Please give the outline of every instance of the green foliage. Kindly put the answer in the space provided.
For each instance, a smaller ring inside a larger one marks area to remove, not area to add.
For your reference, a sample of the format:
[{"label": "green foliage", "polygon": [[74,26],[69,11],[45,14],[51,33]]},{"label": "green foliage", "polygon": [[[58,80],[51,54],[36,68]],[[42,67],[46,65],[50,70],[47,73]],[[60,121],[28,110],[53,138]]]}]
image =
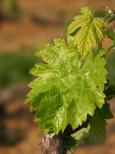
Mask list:
[{"label": "green foliage", "polygon": [[104,29],[106,26],[106,21],[105,23],[104,19],[95,17],[94,15],[94,11],[90,8],[85,7],[81,9],[81,11],[82,15],[77,15],[79,16],[74,17],[74,19],[70,25],[69,24],[68,31],[68,35],[71,35],[75,37],[74,42],[77,46],[78,49],[82,56],[85,56],[89,52],[96,47],[96,45],[100,46],[104,37]]},{"label": "green foliage", "polygon": [[[96,106],[100,109],[103,105],[105,96],[103,92],[104,88],[104,84],[106,83],[106,71],[104,67],[105,63],[105,59],[103,57],[105,54],[105,50],[101,50],[100,52],[90,53],[83,64],[81,60],[77,51],[73,46],[67,46],[63,39],[55,39],[55,43],[54,46],[49,44],[43,49],[45,50],[40,51],[40,55],[45,62],[45,64],[36,65],[31,71],[33,75],[37,76],[37,79],[31,82],[30,86],[32,89],[28,95],[28,101],[32,101],[32,107],[38,111],[36,115],[36,120],[40,121],[40,123],[44,129],[58,133],[60,130],[64,131],[67,125],[67,124],[71,124],[72,128],[74,129],[80,125],[82,125],[83,121],[86,121],[88,114],[93,116]],[[101,76],[101,78],[98,77]]]},{"label": "green foliage", "polygon": [[94,115],[91,119],[90,124],[90,129],[88,135],[85,140],[89,143],[104,143],[105,139],[106,131],[105,127],[106,125],[106,121],[103,117],[98,110],[96,110]]},{"label": "green foliage", "polygon": [[91,117],[89,124],[86,128],[83,128],[81,129],[77,132],[72,135],[73,138],[77,140],[77,144],[78,144],[82,141],[80,140],[84,140],[87,144],[92,144],[97,143],[95,144],[100,144],[104,143],[106,135],[106,120],[109,119],[113,118],[113,116],[110,110],[109,104],[106,102],[101,109],[96,109],[93,117]]},{"label": "green foliage", "polygon": [[83,138],[86,140],[102,143],[105,137],[105,133],[106,119],[112,118],[112,115],[110,111],[109,106],[106,101],[106,96],[104,92],[105,86],[107,83],[107,72],[105,68],[106,62],[105,56],[107,51],[102,48],[102,41],[104,37],[105,32],[107,23],[101,18],[94,17],[94,11],[90,8],[86,7],[81,10],[82,14],[74,18],[74,21],[69,25],[67,37],[67,42],[63,39],[54,39],[54,44],[47,44],[42,50],[37,53],[37,56],[42,58],[43,63],[37,64],[31,69],[30,73],[37,78],[28,85],[31,89],[27,96],[27,102],[29,102],[32,109],[36,111],[35,119],[47,133],[53,132],[56,134],[63,133],[69,124],[73,130],[82,126],[84,122],[88,121],[88,127],[84,128],[79,131],[79,138],[77,133],[77,138],[74,136],[70,136],[74,139],[79,141]]},{"label": "green foliage", "polygon": [[109,108],[109,104],[106,103],[101,110],[97,109],[96,109],[93,117],[91,118],[90,122],[89,126],[90,124],[90,128],[88,134],[89,135],[85,135],[85,141],[88,143],[93,144],[91,143],[96,143],[100,144],[104,143],[106,135],[106,120],[109,119],[113,118],[113,117]]},{"label": "green foliage", "polygon": [[106,57],[107,61],[107,67],[106,65],[108,72],[108,78],[110,86],[114,87],[115,89],[115,49],[113,49],[115,48],[111,49],[109,53],[108,53]]},{"label": "green foliage", "polygon": [[20,82],[29,81],[33,78],[28,74],[28,72],[34,63],[37,62],[36,58],[34,57],[32,53],[7,53],[3,54],[0,54],[0,87],[5,86],[6,86]]},{"label": "green foliage", "polygon": [[17,3],[17,0],[4,0],[3,3],[3,8],[7,13],[7,11],[13,13],[19,13],[20,9]]},{"label": "green foliage", "polygon": [[115,30],[110,28],[111,29],[107,29],[106,32],[106,34],[109,38],[115,42]]}]

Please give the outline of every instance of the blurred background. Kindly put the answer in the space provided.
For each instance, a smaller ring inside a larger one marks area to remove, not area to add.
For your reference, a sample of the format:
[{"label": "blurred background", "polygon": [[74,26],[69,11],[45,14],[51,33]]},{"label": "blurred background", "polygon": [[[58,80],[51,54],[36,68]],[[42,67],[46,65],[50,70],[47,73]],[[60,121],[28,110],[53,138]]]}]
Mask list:
[{"label": "blurred background", "polygon": [[[29,108],[24,104],[28,90],[27,84],[32,78],[28,73],[34,64],[40,61],[34,55],[37,50],[43,45],[47,42],[52,42],[54,37],[64,37],[66,32],[66,28],[72,17],[78,13],[80,7],[85,6],[90,6],[94,7],[97,11],[99,16],[102,16],[105,5],[114,8],[115,6],[115,0],[50,0],[0,0],[0,154],[42,154],[40,150],[40,143],[43,133],[39,128],[37,124],[33,122],[33,118],[34,114],[29,112]],[[107,139],[104,145],[97,145],[87,146],[83,144],[79,147],[75,153],[82,154],[115,154],[115,120],[113,119],[108,121],[107,132]],[[107,59],[112,76],[111,83],[115,85],[115,50],[112,50],[108,55]],[[115,99],[113,98],[110,102],[113,114],[115,114]],[[107,47],[110,45],[110,40],[106,39],[104,42],[104,46]],[[111,26],[115,27],[114,22]]]}]

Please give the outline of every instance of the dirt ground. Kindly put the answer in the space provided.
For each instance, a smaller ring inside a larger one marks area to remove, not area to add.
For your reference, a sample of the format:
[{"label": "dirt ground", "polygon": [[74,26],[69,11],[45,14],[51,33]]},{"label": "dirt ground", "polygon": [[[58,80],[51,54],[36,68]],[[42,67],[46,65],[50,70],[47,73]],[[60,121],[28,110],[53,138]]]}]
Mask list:
[{"label": "dirt ground", "polygon": [[[0,52],[9,52],[24,51],[24,49],[34,47],[38,47],[46,42],[52,41],[52,37],[58,37],[58,36],[62,37],[64,36],[66,24],[75,13],[82,6],[86,6],[90,5],[96,8],[102,9],[105,6],[115,7],[115,0],[79,0],[81,1],[75,0],[17,0],[22,10],[26,10],[26,12],[33,13],[41,18],[45,20],[54,21],[50,24],[36,23],[31,20],[29,16],[25,15],[18,21],[8,21],[6,20],[0,23]],[[24,111],[19,117],[12,120],[5,121],[8,128],[15,129],[24,130],[24,138],[18,143],[14,146],[0,146],[0,154],[42,154],[40,147],[40,143],[43,133],[39,128],[33,121],[33,114],[29,113],[27,108],[23,106],[24,100],[18,100],[13,104],[16,104],[16,108],[15,106],[8,107],[8,112],[13,112],[13,110],[17,108],[17,104],[21,107]],[[108,121],[107,132],[107,139],[104,145],[96,145],[90,146],[82,145],[76,149],[75,154],[115,154],[115,119],[113,119]],[[115,98],[111,102],[111,109],[115,115]],[[55,24],[60,22],[61,20],[61,24]],[[109,43],[106,41],[106,45]]]}]

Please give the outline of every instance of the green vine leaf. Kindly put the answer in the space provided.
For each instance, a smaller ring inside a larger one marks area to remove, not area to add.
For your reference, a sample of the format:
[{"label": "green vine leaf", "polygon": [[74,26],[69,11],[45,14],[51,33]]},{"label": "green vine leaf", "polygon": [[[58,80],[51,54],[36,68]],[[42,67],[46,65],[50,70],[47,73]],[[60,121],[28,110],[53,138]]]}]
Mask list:
[{"label": "green vine leaf", "polygon": [[106,132],[106,127],[107,121],[105,120],[113,118],[113,116],[110,110],[110,107],[108,103],[106,102],[100,110],[98,109],[96,109],[94,114],[93,117],[92,116],[89,123],[89,127],[88,129],[86,128],[84,129],[89,131],[83,135],[85,136],[82,136],[82,137],[86,143],[92,144],[96,143],[99,144],[103,144],[105,142]]},{"label": "green vine leaf", "polygon": [[72,35],[74,38],[74,44],[76,44],[78,49],[78,50],[83,58],[90,52],[92,51],[92,49],[96,48],[97,45],[100,46],[104,37],[104,29],[107,25],[103,18],[99,18],[95,17],[94,10],[88,7],[85,7],[81,9],[81,11],[82,15],[77,15],[79,16],[74,17],[73,22],[71,22],[68,28],[68,35]]},{"label": "green vine leaf", "polygon": [[89,144],[95,144],[93,143],[100,144],[104,143],[106,135],[106,120],[109,119],[113,118],[113,116],[110,110],[110,107],[108,103],[106,102],[101,109],[96,109],[94,114],[93,117],[89,118],[89,122],[88,126],[85,127],[76,132],[77,133],[72,134],[73,139],[77,141],[75,142],[78,143],[74,146],[77,146],[82,140]]},{"label": "green vine leaf", "polygon": [[84,62],[80,56],[78,50],[75,46],[70,45],[66,45],[65,41],[62,39],[54,39],[54,45],[48,44],[39,54],[42,58],[45,64],[37,64],[30,72],[37,78],[30,83],[31,90],[28,94],[27,102],[31,102],[32,109],[36,110],[36,115],[35,120],[39,122],[42,128],[43,128],[48,132],[55,132],[57,135],[61,131],[63,132],[69,123],[73,129],[77,128],[80,125],[82,125],[83,121],[86,121],[88,115],[93,116],[94,112],[97,107],[101,109],[105,101],[104,102],[105,96],[103,92],[104,90],[104,86],[106,82],[106,71],[105,67],[106,61],[104,56],[107,52],[103,49],[97,52],[90,52]]},{"label": "green vine leaf", "polygon": [[100,144],[104,143],[106,135],[106,119],[103,118],[103,116],[101,116],[100,112],[97,110],[96,110],[94,115],[91,119],[89,133],[88,131],[88,135],[85,140],[86,142],[92,144],[92,143],[96,143]]}]

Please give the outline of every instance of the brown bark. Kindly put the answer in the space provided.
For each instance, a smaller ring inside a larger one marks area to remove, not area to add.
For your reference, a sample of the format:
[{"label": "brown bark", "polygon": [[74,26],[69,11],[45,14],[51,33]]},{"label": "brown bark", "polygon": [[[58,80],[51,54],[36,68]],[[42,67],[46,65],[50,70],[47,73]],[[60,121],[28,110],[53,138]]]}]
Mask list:
[{"label": "brown bark", "polygon": [[68,125],[63,133],[60,132],[59,135],[56,135],[53,133],[46,134],[42,140],[41,147],[41,148],[43,152],[43,154],[67,154],[68,149],[67,144],[67,140],[71,135],[72,134],[82,129],[83,128],[87,127],[89,123],[90,116],[88,116],[87,121],[82,124],[82,126],[80,126],[77,128],[73,130],[71,126],[72,125]]},{"label": "brown bark", "polygon": [[67,152],[67,148],[66,144],[61,135],[59,135],[57,136],[52,133],[50,134],[46,134],[43,139],[42,142],[41,147],[44,154],[66,154]]}]

